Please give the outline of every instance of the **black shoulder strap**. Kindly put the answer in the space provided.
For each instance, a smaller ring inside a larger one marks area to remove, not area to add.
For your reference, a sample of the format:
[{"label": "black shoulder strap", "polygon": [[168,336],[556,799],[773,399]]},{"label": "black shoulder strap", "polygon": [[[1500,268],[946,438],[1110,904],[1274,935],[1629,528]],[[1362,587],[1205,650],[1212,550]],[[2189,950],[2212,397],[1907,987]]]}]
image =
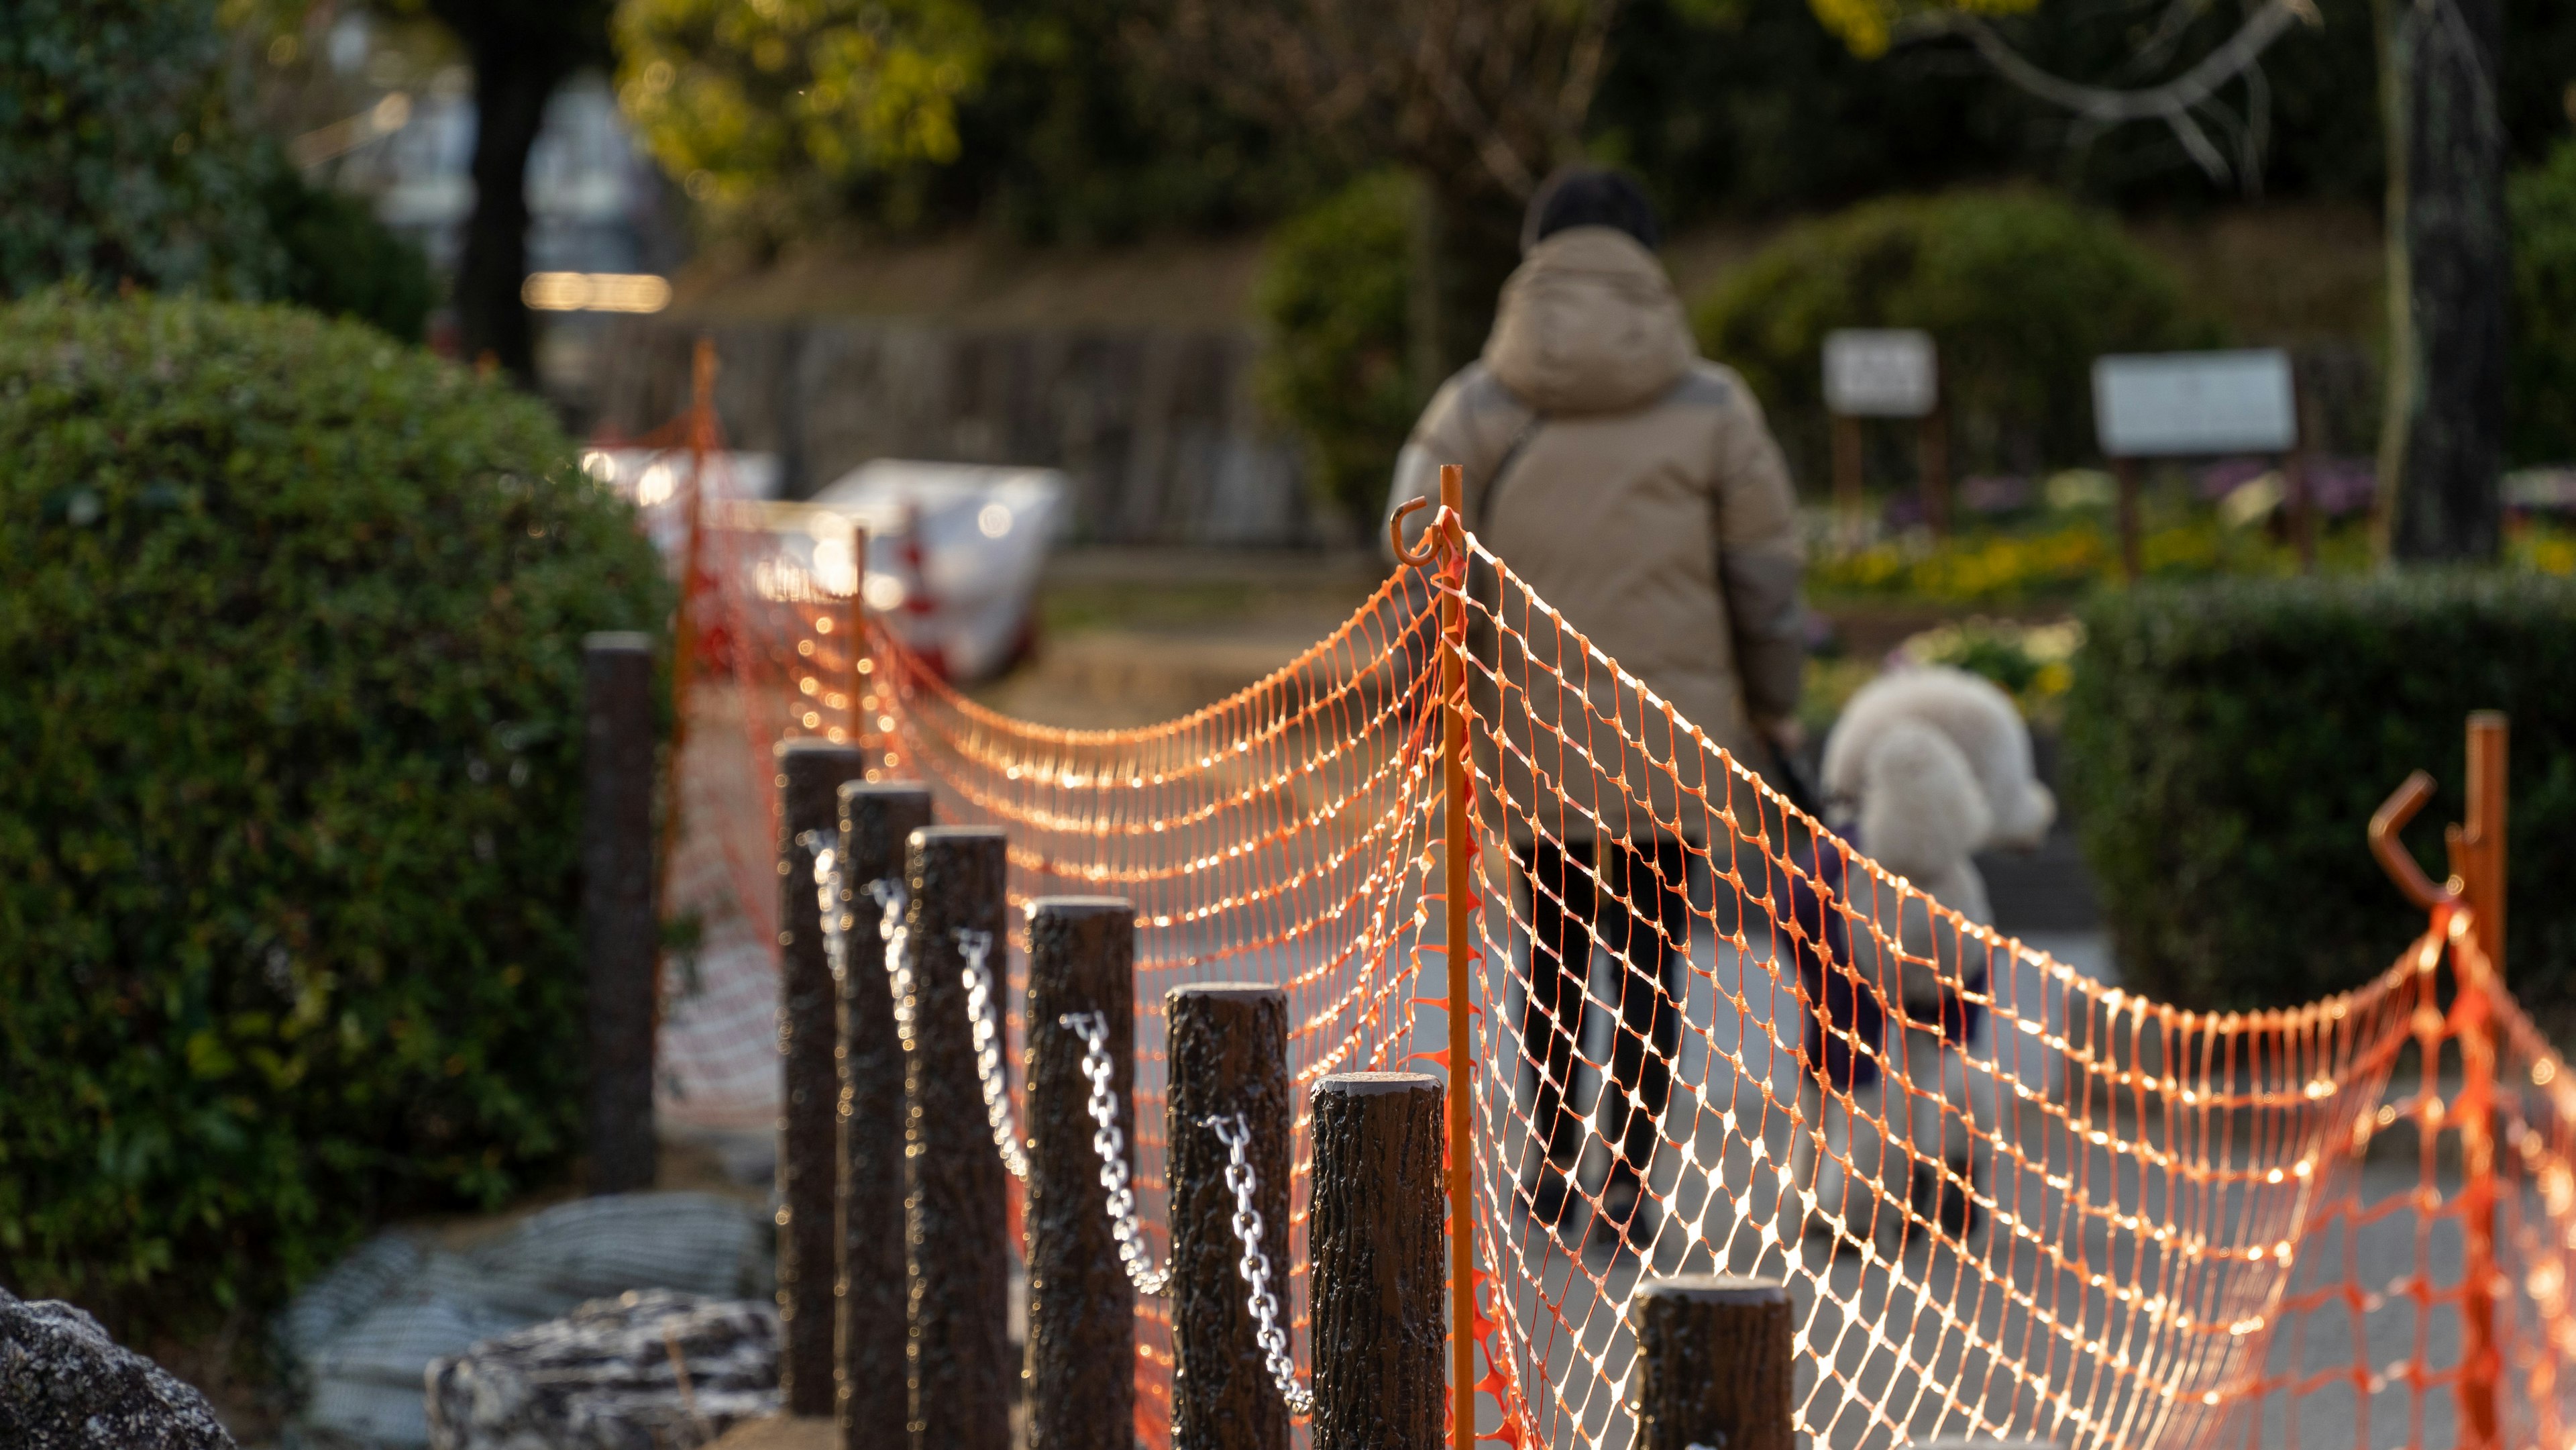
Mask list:
[{"label": "black shoulder strap", "polygon": [[1508,442],[1470,511],[1474,515],[1469,521],[1470,528],[1485,529],[1490,527],[1501,488],[1522,453],[1548,420],[1543,413],[1532,411]]}]

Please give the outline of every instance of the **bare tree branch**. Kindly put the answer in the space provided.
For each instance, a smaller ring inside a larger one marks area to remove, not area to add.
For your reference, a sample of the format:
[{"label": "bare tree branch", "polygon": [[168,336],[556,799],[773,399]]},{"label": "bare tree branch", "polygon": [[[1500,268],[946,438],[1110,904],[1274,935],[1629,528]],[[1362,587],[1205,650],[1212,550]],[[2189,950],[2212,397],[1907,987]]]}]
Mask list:
[{"label": "bare tree branch", "polygon": [[1442,188],[1524,200],[1553,165],[1575,153],[1607,59],[1607,36],[1620,0],[1160,0],[1158,16],[1129,27],[1130,40],[1149,61],[1212,85],[1239,107],[1277,124],[1328,137],[1355,158],[1393,159],[1424,173]]},{"label": "bare tree branch", "polygon": [[1921,17],[1907,27],[1907,39],[1962,35],[2000,76],[2023,91],[2075,114],[2091,136],[2125,122],[2149,120],[2164,122],[2193,161],[2215,181],[2226,185],[2236,173],[2195,114],[2205,108],[2240,140],[2238,167],[2250,186],[2260,187],[2256,163],[2268,125],[2268,116],[2237,117],[2216,100],[2219,88],[2243,75],[2249,78],[2249,112],[2267,110],[2268,91],[2259,78],[2259,60],[2264,51],[2295,23],[2322,23],[2312,0],[2263,0],[2234,35],[2171,80],[2146,88],[2116,88],[2086,85],[2051,74],[2021,55],[1986,21],[1976,16],[1946,13]]}]

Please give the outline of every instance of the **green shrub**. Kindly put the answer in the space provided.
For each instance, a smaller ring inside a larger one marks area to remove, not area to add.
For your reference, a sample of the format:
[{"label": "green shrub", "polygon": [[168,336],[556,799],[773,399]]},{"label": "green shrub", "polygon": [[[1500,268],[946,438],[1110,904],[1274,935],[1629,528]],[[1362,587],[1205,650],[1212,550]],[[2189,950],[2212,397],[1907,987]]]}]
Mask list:
[{"label": "green shrub", "polygon": [[2561,142],[2545,165],[2510,177],[2507,186],[2513,257],[2515,314],[2508,385],[2508,452],[2515,463],[2554,464],[2576,460],[2576,329],[2569,324],[2576,315],[2576,141]]},{"label": "green shrub", "polygon": [[384,226],[361,199],[310,184],[281,160],[261,192],[268,225],[285,257],[278,298],[333,316],[365,321],[401,341],[420,342],[435,298],[434,285],[422,250]]},{"label": "green shrub", "polygon": [[263,216],[259,192],[265,171],[256,147],[235,124],[224,72],[226,38],[216,25],[214,0],[13,0],[0,31],[0,196],[8,197],[6,225],[0,225],[0,295],[24,295],[67,278],[110,288],[127,281],[164,290],[196,288],[224,296],[271,296],[283,262]]},{"label": "green shrub", "polygon": [[1356,523],[1374,521],[1384,505],[1396,455],[1437,379],[1415,377],[1408,350],[1410,252],[1419,190],[1406,176],[1388,171],[1362,179],[1272,231],[1256,289],[1256,306],[1270,334],[1258,381],[1267,406],[1296,429],[1309,446],[1317,492]]},{"label": "green shrub", "polygon": [[2193,319],[2174,280],[2108,218],[2041,195],[2010,192],[1962,192],[1873,202],[1792,230],[1720,282],[1695,308],[1694,321],[1703,352],[1742,371],[1804,477],[1823,479],[1829,426],[1822,399],[1821,354],[1827,332],[1846,327],[1921,328],[1935,336],[1955,464],[1962,469],[2029,472],[2095,457],[2089,367],[2100,353],[2209,346],[2215,331]]},{"label": "green shrub", "polygon": [[0,1284],[168,1318],[217,1304],[263,1305],[379,1214],[427,1204],[494,1204],[571,1150],[580,1075],[575,938],[582,633],[661,624],[668,585],[626,506],[587,483],[543,405],[365,329],[287,309],[144,297],[118,304],[55,291],[0,311],[0,744],[0,1135]]},{"label": "green shrub", "polygon": [[2576,580],[2497,574],[2405,574],[2356,579],[2250,581],[2105,593],[2089,602],[2066,717],[2067,788],[2130,986],[2156,997],[2212,1010],[2287,1005],[2357,984],[2384,969],[2424,924],[2368,855],[2364,828],[2373,811],[2412,769],[2432,771],[2443,789],[2408,835],[2435,880],[2443,876],[2440,823],[2460,819],[2464,716],[2481,707],[2509,711],[2512,727],[2507,981],[2538,1018],[2562,1028],[2576,1019],[2576,902],[2564,889],[2576,869]]}]

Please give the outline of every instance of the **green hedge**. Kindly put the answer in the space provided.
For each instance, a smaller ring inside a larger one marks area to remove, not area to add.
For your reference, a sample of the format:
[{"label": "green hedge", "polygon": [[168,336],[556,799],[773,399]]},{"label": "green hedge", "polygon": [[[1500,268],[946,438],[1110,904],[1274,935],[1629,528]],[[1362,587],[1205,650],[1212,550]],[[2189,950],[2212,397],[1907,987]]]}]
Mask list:
[{"label": "green hedge", "polygon": [[2555,464],[2576,461],[2576,334],[2566,324],[2576,307],[2576,141],[2562,141],[2544,165],[2515,174],[2508,181],[2515,302],[2508,387],[2508,451],[2516,463]]},{"label": "green hedge", "polygon": [[237,297],[269,297],[280,283],[285,261],[263,213],[260,190],[269,167],[239,119],[226,64],[228,41],[215,0],[12,0],[0,25],[0,196],[8,197],[6,225],[0,225],[0,295],[26,295],[68,278],[111,289],[125,282],[167,290],[190,289]]},{"label": "green hedge", "polygon": [[1840,327],[1924,328],[1937,340],[1944,405],[1952,421],[1953,462],[1962,473],[1991,469],[2027,473],[2097,457],[2090,392],[2090,364],[2105,352],[2165,350],[2213,345],[2216,329],[2193,316],[2176,281],[2108,217],[2037,193],[1972,191],[1871,202],[1789,231],[1720,282],[1695,308],[1694,323],[1703,352],[1740,370],[1759,397],[1803,478],[1826,478],[1829,423],[1822,400],[1821,357],[1825,334]]},{"label": "green hedge", "polygon": [[2406,574],[2344,580],[2247,581],[2102,593],[2088,604],[2065,723],[2066,785],[2130,986],[2159,998],[2217,1009],[2293,1004],[2364,981],[2388,965],[2425,922],[2384,877],[2365,846],[2368,817],[2411,769],[2428,769],[2443,788],[2407,836],[2435,880],[2444,876],[2441,824],[2461,818],[2464,717],[2484,707],[2512,715],[2507,980],[2538,1018],[2560,1028],[2576,1020],[2576,869],[2576,581],[2505,575]]},{"label": "green hedge", "polygon": [[1409,254],[1420,189],[1402,173],[1384,172],[1368,176],[1273,230],[1265,250],[1254,299],[1269,335],[1258,378],[1265,405],[1296,428],[1311,452],[1313,485],[1320,497],[1366,531],[1384,508],[1396,456],[1437,380],[1416,377],[1408,353]]},{"label": "green hedge", "polygon": [[292,302],[328,315],[367,322],[402,342],[420,343],[438,291],[421,248],[386,227],[363,199],[309,183],[280,156],[261,194],[269,226],[284,256],[283,276],[273,299]]},{"label": "green hedge", "polygon": [[157,1320],[267,1302],[379,1215],[432,1204],[496,1204],[573,1148],[581,1070],[576,945],[582,633],[662,624],[668,585],[626,506],[588,483],[543,405],[368,330],[285,309],[149,298],[107,303],[57,291],[0,311],[0,799],[0,1284]]}]

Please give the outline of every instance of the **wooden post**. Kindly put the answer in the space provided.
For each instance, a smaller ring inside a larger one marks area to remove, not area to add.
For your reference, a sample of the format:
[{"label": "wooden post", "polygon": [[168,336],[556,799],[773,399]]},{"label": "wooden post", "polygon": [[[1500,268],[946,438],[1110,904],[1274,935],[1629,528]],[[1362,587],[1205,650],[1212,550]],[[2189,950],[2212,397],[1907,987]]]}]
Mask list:
[{"label": "wooden post", "polygon": [[1031,1154],[1025,1217],[1028,1241],[1027,1400],[1030,1450],[1134,1450],[1135,1293],[1107,1215],[1102,1161],[1096,1149],[1085,1034],[1062,1019],[1069,1014],[1098,1014],[1104,1028],[1124,1157],[1134,1163],[1134,906],[1116,897],[1050,897],[1030,902],[1025,1103]]},{"label": "wooden post", "polygon": [[1009,1404],[1017,1381],[1009,1343],[1007,1182],[989,1132],[961,979],[960,929],[991,933],[994,979],[1005,979],[1006,841],[998,829],[934,826],[913,832],[908,845],[907,961],[896,969],[894,997],[905,1062],[905,1215],[908,1429],[911,1450],[1010,1450]]},{"label": "wooden post", "polygon": [[1848,551],[1856,551],[1862,544],[1866,531],[1863,486],[1863,438],[1860,421],[1856,416],[1836,415],[1832,419],[1831,450],[1835,507],[1840,521],[1843,546]]},{"label": "wooden post", "polygon": [[2282,457],[2280,464],[2284,485],[2285,526],[2303,573],[2313,573],[2316,561],[2314,515],[2310,494],[2309,461],[2304,451],[2295,451]]},{"label": "wooden post", "polygon": [[1241,1113],[1252,1136],[1246,1155],[1253,1171],[1264,1249],[1276,1270],[1271,1285],[1287,1305],[1291,1140],[1286,998],[1277,986],[1210,982],[1176,988],[1167,994],[1167,1142],[1171,1240],[1173,1373],[1172,1450],[1289,1450],[1291,1422],[1255,1340],[1239,1265],[1243,1252],[1232,1225],[1237,1199],[1225,1181],[1229,1151],[1206,1122],[1209,1118]]},{"label": "wooden post", "polygon": [[2116,518],[2123,577],[2131,584],[2138,583],[2143,573],[2141,529],[2139,514],[2140,484],[2137,461],[2123,456],[2112,460],[2117,487]]},{"label": "wooden post", "polygon": [[1648,1281],[1634,1292],[1631,1326],[1639,1347],[1635,1450],[1685,1450],[1694,1445],[1722,1446],[1729,1450],[1796,1450],[1792,1305],[1786,1287],[1777,1281],[1720,1276],[1688,1276]]},{"label": "wooden post", "polygon": [[2308,395],[2294,360],[2292,365],[2294,437],[2291,450],[2281,461],[2289,532],[2303,573],[2314,571],[2316,560],[2316,519],[2308,441],[2311,408]]},{"label": "wooden post", "polygon": [[585,636],[583,884],[581,927],[588,1003],[587,1187],[595,1195],[651,1189],[657,1158],[653,1105],[654,973],[659,948],[654,896],[653,795],[654,791],[653,640],[643,633],[605,632]]},{"label": "wooden post", "polygon": [[1952,495],[1946,414],[1937,395],[1932,408],[1919,420],[1917,441],[1922,503],[1929,529],[1936,539],[1944,539],[1949,535]]},{"label": "wooden post", "polygon": [[1445,1442],[1442,1228],[1443,1089],[1439,1079],[1420,1074],[1363,1072],[1326,1076],[1313,1093],[1314,1170],[1309,1229],[1315,1450],[1438,1450]]},{"label": "wooden post", "polygon": [[840,1258],[836,1286],[836,1383],[841,1450],[878,1450],[903,1443],[908,1422],[904,1229],[904,1064],[888,981],[881,906],[867,887],[880,879],[904,880],[906,841],[934,819],[930,791],[920,784],[851,782],[840,788],[840,849],[843,853],[847,952],[839,999],[838,1179],[835,1196]]},{"label": "wooden post", "polygon": [[819,848],[838,847],[840,786],[864,773],[864,761],[856,749],[812,737],[780,742],[774,749],[780,795],[779,886],[780,1001],[776,1020],[783,1081],[777,1157],[777,1299],[781,1323],[781,1409],[793,1416],[829,1416],[835,1409],[833,1334],[838,1255],[834,1221],[838,1113],[837,998],[822,928],[822,909],[813,870]]}]

